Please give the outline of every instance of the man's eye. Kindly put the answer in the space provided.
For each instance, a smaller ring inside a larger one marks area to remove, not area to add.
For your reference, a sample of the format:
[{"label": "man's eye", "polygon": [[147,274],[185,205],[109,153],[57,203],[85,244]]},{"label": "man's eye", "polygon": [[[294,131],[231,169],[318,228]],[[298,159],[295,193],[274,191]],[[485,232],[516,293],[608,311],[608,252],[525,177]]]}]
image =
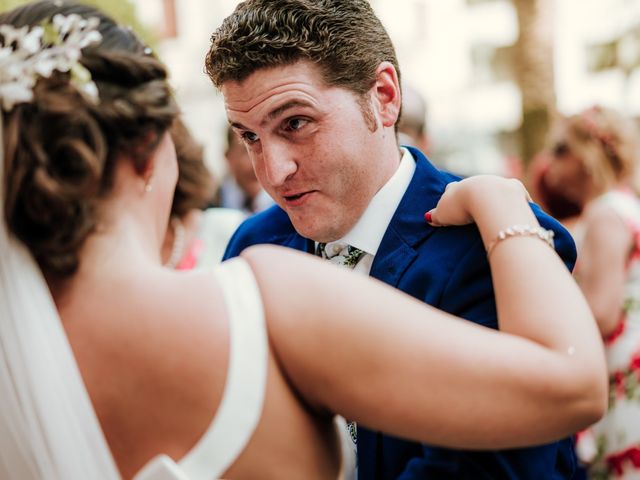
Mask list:
[{"label": "man's eye", "polygon": [[256,142],[258,139],[258,135],[252,132],[246,131],[241,134],[241,139],[247,143],[252,143]]},{"label": "man's eye", "polygon": [[287,120],[286,125],[286,130],[291,131],[295,131],[299,130],[305,126],[308,122],[309,121],[302,118],[292,118]]}]

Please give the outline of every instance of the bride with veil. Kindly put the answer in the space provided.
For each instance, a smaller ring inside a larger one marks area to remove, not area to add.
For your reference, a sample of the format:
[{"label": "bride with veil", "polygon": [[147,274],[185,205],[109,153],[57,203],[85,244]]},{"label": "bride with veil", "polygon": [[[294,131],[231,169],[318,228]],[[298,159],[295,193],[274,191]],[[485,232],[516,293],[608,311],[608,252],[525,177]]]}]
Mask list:
[{"label": "bride with veil", "polygon": [[[175,152],[167,131],[178,112],[161,63],[133,34],[92,7],[43,0],[0,15],[0,132],[3,140],[0,152],[0,392],[0,477],[10,479],[111,479],[290,478],[347,478],[354,473],[334,417],[335,413],[393,434],[432,443],[478,449],[527,445],[567,435],[597,420],[606,406],[605,370],[599,335],[584,299],[552,249],[533,235],[515,235],[497,241],[490,258],[503,334],[467,324],[379,284],[276,247],[256,247],[212,272],[175,272],[162,267],[159,256],[176,179]],[[434,212],[433,221],[443,225],[477,222],[487,246],[509,224],[536,224],[520,183],[493,177],[479,177],[451,186]],[[367,305],[351,300],[354,290],[368,299]]]}]

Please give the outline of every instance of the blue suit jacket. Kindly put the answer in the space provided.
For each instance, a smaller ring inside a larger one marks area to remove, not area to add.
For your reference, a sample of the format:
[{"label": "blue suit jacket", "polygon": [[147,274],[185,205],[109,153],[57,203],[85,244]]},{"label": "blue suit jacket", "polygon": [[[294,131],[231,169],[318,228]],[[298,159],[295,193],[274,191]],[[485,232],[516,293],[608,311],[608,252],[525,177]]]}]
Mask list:
[{"label": "blue suit jacket", "polygon": [[[490,328],[497,328],[497,315],[489,267],[481,238],[475,226],[435,228],[425,223],[423,214],[436,205],[447,183],[459,179],[455,176],[439,171],[417,149],[410,149],[417,163],[415,174],[388,227],[373,262],[370,275],[440,309]],[[360,479],[467,479],[471,480],[521,479],[542,480],[571,478],[575,467],[572,440],[568,439],[545,445],[519,449],[496,451],[467,451],[438,448],[392,437],[358,426],[358,466]],[[296,233],[285,212],[276,206],[245,221],[231,238],[224,259],[235,256],[250,245],[264,243],[277,244],[312,253],[314,243]],[[556,249],[569,268],[573,268],[576,255],[574,241],[559,223],[532,204],[534,211],[543,227],[554,229]]]}]

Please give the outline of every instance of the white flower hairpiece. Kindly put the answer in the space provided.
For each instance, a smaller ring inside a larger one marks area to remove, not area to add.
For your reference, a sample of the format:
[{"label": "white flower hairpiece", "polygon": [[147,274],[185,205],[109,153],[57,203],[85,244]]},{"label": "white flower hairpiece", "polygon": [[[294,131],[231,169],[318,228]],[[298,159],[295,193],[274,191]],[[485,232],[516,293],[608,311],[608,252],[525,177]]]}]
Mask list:
[{"label": "white flower hairpiece", "polygon": [[82,48],[100,41],[103,36],[96,30],[100,20],[94,17],[85,19],[76,14],[65,16],[57,13],[52,20],[39,26],[16,28],[10,25],[0,25],[0,34],[3,38],[0,44],[0,108],[9,112],[16,104],[30,102],[33,98],[33,89],[39,77],[49,78],[54,71],[69,72],[71,77],[70,83],[82,93],[97,102],[99,98],[98,91],[89,71],[79,63]]}]

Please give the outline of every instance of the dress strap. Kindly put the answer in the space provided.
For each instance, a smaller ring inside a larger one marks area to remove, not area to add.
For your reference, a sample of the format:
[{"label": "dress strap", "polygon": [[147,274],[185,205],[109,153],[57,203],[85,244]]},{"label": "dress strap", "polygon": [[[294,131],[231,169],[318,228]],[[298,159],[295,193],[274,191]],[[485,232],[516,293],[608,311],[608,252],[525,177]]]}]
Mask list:
[{"label": "dress strap", "polygon": [[637,196],[632,191],[619,189],[610,191],[604,194],[595,201],[597,201],[610,207],[621,217],[623,221],[633,227],[635,223],[636,230],[637,228],[638,218],[640,218],[640,203]]},{"label": "dress strap", "polygon": [[261,417],[266,386],[268,353],[268,341],[260,293],[252,271],[247,262],[239,257],[220,264],[214,271],[222,289],[229,323],[230,339],[230,356],[226,382],[222,400],[211,425],[191,451],[177,464],[166,455],[157,456],[136,475],[135,480],[206,480],[217,479],[229,468],[242,452],[250,440]]}]

